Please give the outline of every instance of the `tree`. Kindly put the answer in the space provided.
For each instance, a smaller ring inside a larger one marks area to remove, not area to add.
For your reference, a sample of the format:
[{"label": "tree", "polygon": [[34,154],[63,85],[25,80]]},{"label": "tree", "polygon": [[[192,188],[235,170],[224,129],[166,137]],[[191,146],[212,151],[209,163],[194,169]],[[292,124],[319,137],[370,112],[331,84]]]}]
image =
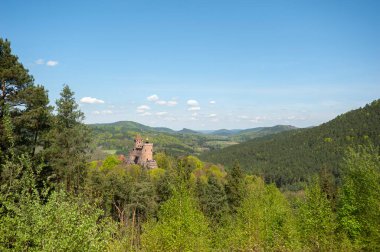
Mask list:
[{"label": "tree", "polygon": [[162,205],[158,213],[158,220],[157,222],[152,219],[145,224],[142,236],[142,248],[148,251],[206,251],[210,250],[210,233],[206,219],[202,213],[197,207],[195,199],[190,195],[185,186],[180,186],[173,194],[173,196]]},{"label": "tree", "polygon": [[43,86],[33,86],[28,88],[19,94],[20,100],[26,105],[22,111],[18,111],[14,119],[17,144],[22,152],[28,153],[33,157],[36,153],[36,148],[45,148],[47,144],[46,134],[50,131],[52,125],[53,117],[52,113],[53,107],[49,105],[49,100],[47,92]]},{"label": "tree", "polygon": [[85,164],[87,153],[89,149],[90,137],[88,128],[82,123],[84,116],[82,112],[78,109],[78,105],[75,101],[74,94],[66,84],[61,93],[61,98],[56,101],[57,109],[57,114],[55,119],[54,126],[50,136],[51,141],[51,145],[49,149],[49,158],[57,181],[63,183],[67,191],[72,191],[77,192],[83,181],[85,173]]},{"label": "tree", "polygon": [[201,208],[202,212],[214,223],[216,224],[220,222],[223,216],[228,213],[228,207],[227,196],[224,187],[214,176],[210,176],[206,184],[199,180],[198,179],[196,188]]},{"label": "tree", "polygon": [[227,176],[227,178],[226,191],[229,205],[232,211],[235,212],[238,207],[239,207],[244,196],[244,176],[243,172],[240,167],[239,163],[236,160],[235,163],[232,168],[230,172]]},{"label": "tree", "polygon": [[340,228],[345,232],[353,243],[362,249],[370,251],[376,251],[380,250],[380,170],[380,157],[378,149],[370,145],[358,147],[359,150],[349,149],[346,154],[345,163],[342,170],[343,174],[343,184],[339,194],[338,209],[338,215]]},{"label": "tree", "polygon": [[0,97],[0,120],[4,115],[5,104],[9,104],[13,106],[17,106],[22,105],[17,97],[20,92],[28,87],[33,85],[33,78],[18,60],[18,57],[12,54],[9,41],[0,38],[0,80],[1,84]]},{"label": "tree", "polygon": [[298,220],[302,241],[307,247],[313,251],[327,251],[336,250],[336,241],[337,237],[335,234],[337,226],[336,223],[336,217],[334,213],[330,202],[327,198],[327,194],[322,191],[318,181],[313,181],[315,182],[306,189],[305,200],[300,203]]},{"label": "tree", "polygon": [[[16,107],[22,107],[25,105],[19,96],[22,91],[33,85],[33,78],[18,60],[18,57],[12,54],[9,40],[4,40],[0,37],[0,154],[7,152],[7,148],[10,147],[6,145],[7,141],[6,142],[4,131],[3,118],[5,115],[5,111],[7,106],[12,119],[14,111]],[[1,163],[4,157],[0,157],[0,163]]]},{"label": "tree", "polygon": [[214,242],[219,250],[238,251],[295,251],[299,250],[298,234],[295,227],[295,223],[290,205],[278,189],[273,185],[267,186],[261,178],[249,177],[247,180],[247,194],[241,203],[241,206],[236,209],[236,217],[232,218],[227,225],[218,231],[218,242]]}]

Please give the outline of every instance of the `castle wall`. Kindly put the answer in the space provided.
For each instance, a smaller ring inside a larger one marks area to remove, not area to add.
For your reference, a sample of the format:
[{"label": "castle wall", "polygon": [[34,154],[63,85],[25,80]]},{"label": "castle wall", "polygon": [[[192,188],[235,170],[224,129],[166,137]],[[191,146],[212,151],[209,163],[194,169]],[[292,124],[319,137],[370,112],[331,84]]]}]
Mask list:
[{"label": "castle wall", "polygon": [[141,158],[142,162],[147,162],[145,161],[153,160],[153,144],[151,143],[145,143],[143,146],[141,153]]},{"label": "castle wall", "polygon": [[138,136],[134,141],[135,145],[132,151],[130,152],[128,157],[127,164],[137,164],[148,168],[149,169],[157,168],[157,164],[155,160],[153,158],[153,143],[146,142],[144,143],[141,137]]}]

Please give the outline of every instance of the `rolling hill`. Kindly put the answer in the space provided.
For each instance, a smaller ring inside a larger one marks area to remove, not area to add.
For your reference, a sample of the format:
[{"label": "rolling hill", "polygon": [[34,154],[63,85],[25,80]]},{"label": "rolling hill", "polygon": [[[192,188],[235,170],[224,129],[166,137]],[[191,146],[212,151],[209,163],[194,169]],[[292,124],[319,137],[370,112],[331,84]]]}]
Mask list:
[{"label": "rolling hill", "polygon": [[158,127],[151,127],[131,121],[121,121],[119,122],[104,124],[91,124],[89,125],[93,132],[95,143],[98,148],[108,153],[120,153],[127,154],[133,144],[134,137],[139,134],[153,142],[155,146],[155,151],[160,152],[162,151],[174,156],[187,155],[198,155],[206,151],[215,150],[240,143],[247,140],[266,135],[294,129],[292,126],[278,126],[262,128],[242,130],[231,130],[231,135],[220,135],[216,133],[223,130],[213,131],[206,131],[207,134],[185,128],[181,130],[177,131],[168,128]]},{"label": "rolling hill", "polygon": [[238,160],[242,168],[249,172],[263,176],[267,182],[274,182],[279,186],[308,180],[314,174],[320,171],[322,168],[331,172],[335,175],[339,177],[339,166],[348,147],[371,142],[376,146],[380,146],[380,100],[377,100],[361,108],[343,114],[328,122],[314,128],[297,129],[263,137],[254,139],[240,144],[228,147],[223,149],[206,152],[201,155],[202,160],[225,165],[227,167],[231,167],[235,159]]}]

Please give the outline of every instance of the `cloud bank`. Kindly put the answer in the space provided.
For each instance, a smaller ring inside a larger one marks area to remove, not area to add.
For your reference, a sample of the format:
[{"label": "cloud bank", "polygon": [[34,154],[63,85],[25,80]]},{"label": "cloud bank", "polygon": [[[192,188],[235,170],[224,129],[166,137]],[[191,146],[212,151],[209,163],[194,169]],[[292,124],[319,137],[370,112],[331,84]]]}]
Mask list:
[{"label": "cloud bank", "polygon": [[91,104],[101,104],[105,103],[104,101],[96,98],[90,97],[84,97],[80,99],[81,104],[82,103]]}]

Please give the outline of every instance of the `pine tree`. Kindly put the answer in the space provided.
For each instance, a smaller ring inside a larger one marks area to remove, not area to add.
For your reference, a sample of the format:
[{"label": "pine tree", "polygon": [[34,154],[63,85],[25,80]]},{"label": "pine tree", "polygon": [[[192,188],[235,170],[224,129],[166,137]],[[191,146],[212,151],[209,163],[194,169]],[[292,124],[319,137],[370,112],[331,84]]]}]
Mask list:
[{"label": "pine tree", "polygon": [[197,182],[197,192],[201,208],[204,214],[209,218],[215,223],[219,223],[224,215],[228,212],[228,207],[227,196],[224,187],[213,175],[208,178],[207,184],[203,184],[199,179]]},{"label": "pine tree", "polygon": [[63,183],[67,191],[72,191],[77,192],[83,182],[85,171],[85,163],[90,141],[89,130],[82,122],[84,119],[84,114],[78,109],[78,105],[75,101],[74,94],[66,84],[61,93],[60,92],[61,98],[56,101],[57,113],[54,124],[54,128],[51,133],[50,138],[52,142],[49,151],[49,157],[57,182]]},{"label": "pine tree", "polygon": [[[12,119],[16,108],[25,106],[25,104],[19,97],[21,92],[29,87],[33,85],[33,78],[18,60],[18,57],[12,54],[9,40],[4,40],[0,37],[0,154],[7,151],[6,141],[4,131],[3,118],[5,115],[5,110],[7,105]],[[2,163],[5,157],[0,157],[0,163]]]},{"label": "pine tree", "polygon": [[0,120],[4,115],[5,104],[9,104],[13,106],[18,106],[23,104],[19,104],[18,96],[19,92],[34,84],[33,83],[33,78],[18,60],[18,57],[12,54],[9,41],[0,38],[0,79],[1,85],[0,94]]},{"label": "pine tree", "polygon": [[230,172],[227,176],[227,180],[226,191],[229,205],[232,211],[235,212],[236,210],[240,205],[244,196],[244,174],[240,167],[239,163],[236,160],[235,163],[232,168]]},{"label": "pine tree", "polygon": [[32,86],[20,93],[20,100],[25,104],[25,108],[16,115],[14,119],[16,139],[16,143],[21,152],[25,152],[29,154],[33,157],[35,154],[37,148],[45,148],[47,143],[46,135],[50,130],[52,125],[53,119],[52,111],[53,107],[49,105],[49,100],[47,92],[43,86]]}]

